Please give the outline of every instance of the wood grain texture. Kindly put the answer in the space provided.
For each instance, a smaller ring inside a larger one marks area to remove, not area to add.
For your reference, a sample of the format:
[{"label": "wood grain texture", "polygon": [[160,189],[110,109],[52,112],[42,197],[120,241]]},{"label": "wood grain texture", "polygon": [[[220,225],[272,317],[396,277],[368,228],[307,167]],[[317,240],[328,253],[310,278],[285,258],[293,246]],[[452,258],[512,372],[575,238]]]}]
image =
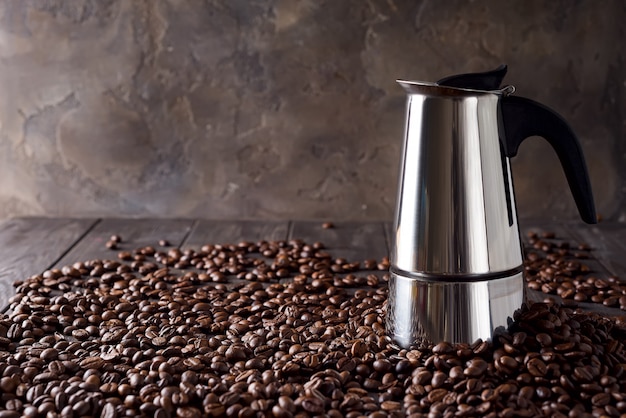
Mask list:
[{"label": "wood grain texture", "polygon": [[[522,226],[523,238],[526,243],[528,242],[527,233],[531,231],[538,233],[540,235],[545,232],[551,232],[555,234],[554,242],[567,241],[572,247],[572,252],[577,252],[576,247],[581,244],[588,244],[577,232],[583,229],[586,225],[579,223],[561,223],[535,222],[531,225]],[[580,260],[590,268],[590,274],[596,276],[607,277],[611,274],[611,270],[607,268],[607,263],[608,259],[604,260],[598,257],[599,253],[595,251],[586,252],[589,258]],[[532,247],[527,247],[527,251],[533,251]]]},{"label": "wood grain texture", "polygon": [[[562,222],[562,223],[535,221],[528,222],[520,228],[524,231],[524,238],[527,242],[526,232],[533,231],[538,233],[553,232],[556,236],[556,240],[568,241],[573,247],[572,251],[576,253],[576,247],[581,244],[589,245],[592,250],[588,252],[579,251],[588,254],[589,258],[579,260],[589,267],[590,271],[585,277],[606,278],[613,274],[621,272],[626,276],[626,264],[622,260],[626,252],[626,248],[620,248],[607,232],[620,231],[615,225],[607,227],[587,225],[580,222]],[[612,317],[625,315],[623,311],[618,308],[610,308],[598,303],[582,302],[577,305],[584,310],[596,312],[603,315]],[[550,295],[528,289],[528,298],[532,301],[541,301],[550,296],[559,303],[563,300],[557,295]]]},{"label": "wood grain texture", "polygon": [[[80,261],[95,259],[116,259],[118,251],[127,250],[132,250],[138,247],[150,245],[157,248],[159,240],[167,240],[173,246],[180,246],[183,241],[189,233],[194,223],[192,220],[139,219],[105,219],[100,222],[81,240],[80,244],[71,249],[55,266],[60,267]],[[105,245],[113,234],[119,235],[122,239],[117,250],[108,249]]]},{"label": "wood grain texture", "polygon": [[626,225],[613,223],[603,223],[595,225],[583,225],[571,228],[573,233],[579,242],[583,242],[591,246],[593,256],[612,274],[618,277],[623,281],[626,281]]},{"label": "wood grain texture", "polygon": [[557,222],[553,222],[542,220],[533,220],[523,219],[519,221],[521,238],[526,244],[528,241],[528,235],[530,232],[534,232],[540,235],[543,233],[548,232],[554,233],[556,239],[569,241],[573,244],[578,244],[575,237],[573,236],[571,228],[563,223]]},{"label": "wood grain texture", "polygon": [[[598,313],[608,317],[617,317],[625,315],[625,312],[618,308],[613,308],[605,306],[601,304],[589,302],[578,302],[577,306],[586,311]],[[543,302],[549,298],[553,299],[557,303],[562,303],[563,301],[561,297],[557,295],[549,295],[542,292],[530,289],[527,289],[527,300],[531,302]]]},{"label": "wood grain texture", "polygon": [[13,287],[14,282],[42,272],[50,267],[90,229],[98,221],[93,219],[60,219],[38,218],[17,218],[6,221],[0,227],[0,308],[4,308],[8,304],[8,300],[14,292]]},{"label": "wood grain texture", "polygon": [[[123,240],[119,250],[128,250],[147,245],[158,246],[158,240],[166,239],[173,245],[188,248],[198,248],[207,243],[218,243],[227,244],[242,241],[301,239],[312,243],[318,241],[323,242],[332,255],[354,261],[371,258],[379,260],[389,254],[389,243],[393,234],[391,222],[336,222],[333,228],[324,229],[321,222],[299,221],[245,221],[134,219],[108,219],[100,221],[87,219],[20,218],[7,221],[0,225],[0,307],[7,306],[6,302],[13,293],[12,283],[50,268],[96,258],[115,259],[118,251],[106,249],[105,244],[112,234],[119,234]],[[574,223],[561,223],[525,220],[521,222],[522,239],[527,242],[528,231],[556,233],[556,239],[568,240],[573,246],[584,241],[594,249],[588,254],[592,257],[583,261],[592,268],[592,275],[603,277],[613,274],[626,278],[625,245],[626,225],[614,224],[604,224],[590,226]],[[623,314],[619,309],[608,308],[598,304],[586,303],[579,305],[585,309],[612,316]],[[528,296],[531,301],[543,301],[548,295],[529,290]]]},{"label": "wood grain texture", "polygon": [[228,244],[235,244],[241,241],[278,240],[283,240],[287,239],[289,225],[289,221],[263,221],[237,220],[233,221],[209,220],[199,220],[194,226],[188,237],[183,244],[183,248],[190,248],[199,249],[202,245],[211,243]]},{"label": "wood grain texture", "polygon": [[324,229],[321,222],[301,221],[294,221],[290,233],[290,238],[303,240],[312,243],[318,241],[322,242],[333,256],[345,258],[350,261],[358,261],[368,259],[381,259],[389,254],[384,226],[383,222],[336,222],[332,228]]}]

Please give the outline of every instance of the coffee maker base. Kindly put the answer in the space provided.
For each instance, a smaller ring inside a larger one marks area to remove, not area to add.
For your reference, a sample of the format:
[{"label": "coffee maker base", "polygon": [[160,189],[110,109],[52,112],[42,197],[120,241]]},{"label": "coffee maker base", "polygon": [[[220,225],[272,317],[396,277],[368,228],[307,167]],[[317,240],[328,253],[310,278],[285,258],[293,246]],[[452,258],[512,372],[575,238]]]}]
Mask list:
[{"label": "coffee maker base", "polygon": [[407,348],[425,343],[437,343],[443,341],[454,343],[471,343],[479,339],[490,340],[498,330],[505,329],[512,320],[513,314],[525,301],[525,285],[522,271],[509,276],[480,281],[449,281],[423,279],[418,277],[406,277],[392,271],[390,277],[386,324],[388,336],[401,347]]}]

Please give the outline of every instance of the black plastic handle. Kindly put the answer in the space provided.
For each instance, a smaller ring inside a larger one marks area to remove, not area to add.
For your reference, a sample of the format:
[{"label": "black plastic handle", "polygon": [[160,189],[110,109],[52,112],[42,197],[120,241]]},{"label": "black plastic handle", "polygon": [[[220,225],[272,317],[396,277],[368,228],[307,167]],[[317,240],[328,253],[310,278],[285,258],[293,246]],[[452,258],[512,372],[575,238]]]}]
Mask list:
[{"label": "black plastic handle", "polygon": [[479,73],[469,73],[449,76],[441,79],[437,83],[438,85],[452,87],[490,91],[499,89],[501,83],[507,72],[507,66],[503,64],[493,70]]},{"label": "black plastic handle", "polygon": [[589,177],[581,146],[574,132],[565,120],[558,114],[549,108],[537,102],[526,98],[514,96],[508,96],[501,99],[502,122],[504,130],[505,154],[510,158],[515,156],[522,141],[531,136],[540,136],[547,140],[556,152],[562,165],[581,217],[586,223],[593,224],[597,223],[595,207]]}]

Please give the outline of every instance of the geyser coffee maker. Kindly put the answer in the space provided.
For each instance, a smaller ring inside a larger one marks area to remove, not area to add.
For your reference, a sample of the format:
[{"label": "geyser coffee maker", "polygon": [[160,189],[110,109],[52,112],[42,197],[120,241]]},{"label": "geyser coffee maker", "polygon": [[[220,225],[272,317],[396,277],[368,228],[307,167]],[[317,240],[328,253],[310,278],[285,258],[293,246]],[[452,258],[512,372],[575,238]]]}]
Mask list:
[{"label": "geyser coffee maker", "polygon": [[540,135],[549,142],[559,157],[582,219],[588,223],[595,223],[596,217],[590,184],[581,147],[575,135],[564,119],[550,109],[534,101],[513,95],[513,86],[499,87],[507,71],[506,65],[491,72],[450,76],[436,83],[397,80],[408,95],[404,142],[392,248],[387,319],[387,334],[401,346],[408,347],[420,341],[472,342],[478,339],[489,340],[497,328],[504,327],[525,299],[522,249],[509,159],[517,154],[520,143],[529,136]]}]

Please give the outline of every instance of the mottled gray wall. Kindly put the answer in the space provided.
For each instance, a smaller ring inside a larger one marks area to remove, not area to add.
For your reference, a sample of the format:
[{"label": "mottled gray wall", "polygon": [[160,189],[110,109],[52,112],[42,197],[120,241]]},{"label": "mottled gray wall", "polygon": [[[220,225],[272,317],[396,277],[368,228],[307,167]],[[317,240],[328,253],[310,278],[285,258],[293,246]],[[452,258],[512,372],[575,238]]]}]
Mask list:
[{"label": "mottled gray wall", "polygon": [[[505,62],[510,68],[506,82],[516,85],[518,94],[539,100],[562,113],[579,134],[586,154],[600,213],[606,218],[626,218],[624,204],[625,173],[625,1],[497,1],[331,0],[327,1],[59,0],[1,0],[0,9],[0,218],[19,215],[80,216],[148,216],[238,218],[388,219],[392,217],[403,128],[404,98],[395,78],[434,80],[453,73],[489,69]],[[534,138],[525,143],[514,163],[515,184],[521,216],[577,216],[557,159],[544,142]]]}]

